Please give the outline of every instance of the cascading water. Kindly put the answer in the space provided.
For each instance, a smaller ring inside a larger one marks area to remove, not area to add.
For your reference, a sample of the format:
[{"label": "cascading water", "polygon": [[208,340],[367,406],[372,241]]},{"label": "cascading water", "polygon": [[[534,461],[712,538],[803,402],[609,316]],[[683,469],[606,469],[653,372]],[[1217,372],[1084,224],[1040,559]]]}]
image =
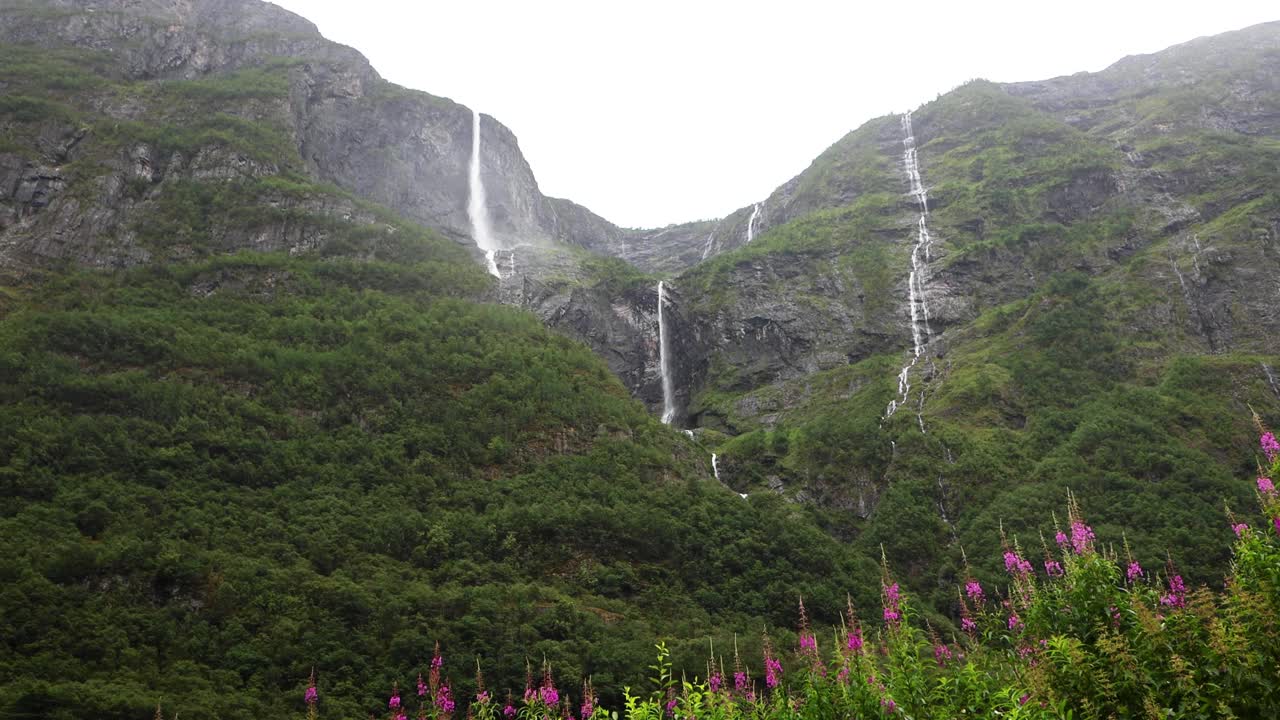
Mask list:
[{"label": "cascading water", "polygon": [[472,152],[469,169],[469,187],[468,216],[472,226],[473,239],[485,255],[489,274],[502,279],[496,262],[495,255],[498,248],[493,235],[486,205],[486,199],[481,174],[481,133],[480,114],[473,109],[472,138]]},{"label": "cascading water", "polygon": [[[910,193],[916,200],[919,210],[916,238],[910,257],[911,266],[908,279],[909,308],[913,346],[913,354],[909,363],[902,368],[898,376],[898,397],[890,401],[884,417],[892,417],[898,408],[907,401],[910,388],[910,371],[916,365],[924,348],[931,339],[931,332],[925,290],[927,264],[931,257],[932,238],[927,227],[928,207],[927,189],[923,186],[920,173],[910,111],[902,116],[901,123],[904,136],[903,162],[910,186]],[[918,412],[918,420],[923,433],[924,429],[922,417]]]},{"label": "cascading water", "polygon": [[661,378],[663,397],[663,412],[661,420],[665,424],[671,424],[676,415],[673,382],[670,367],[669,336],[664,317],[664,307],[666,303],[665,283],[659,280],[657,291],[658,300],[659,367]]},{"label": "cascading water", "polygon": [[718,457],[716,453],[711,453],[711,463],[715,480],[720,481],[720,477],[718,467]]},{"label": "cascading water", "polygon": [[753,211],[748,221],[746,233],[746,242],[747,244],[751,243],[754,238],[755,227],[762,203],[755,203],[753,206]]}]

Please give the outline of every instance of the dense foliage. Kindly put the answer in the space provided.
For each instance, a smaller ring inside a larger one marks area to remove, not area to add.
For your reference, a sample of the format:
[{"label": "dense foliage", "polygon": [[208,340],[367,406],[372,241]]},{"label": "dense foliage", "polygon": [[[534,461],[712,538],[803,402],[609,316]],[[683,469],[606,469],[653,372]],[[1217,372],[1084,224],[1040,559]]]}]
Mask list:
[{"label": "dense foliage", "polygon": [[[916,605],[885,566],[874,620],[858,616],[851,601],[839,627],[825,633],[810,624],[802,599],[795,648],[783,652],[765,636],[760,657],[716,654],[714,644],[701,677],[677,676],[664,643],[659,643],[649,691],[627,687],[621,713],[603,708],[591,678],[565,692],[558,689],[549,664],[537,678],[530,672],[521,697],[494,695],[480,685],[466,713],[477,718],[625,718],[633,720],[755,719],[873,717],[937,718],[980,717],[1039,718],[1257,718],[1273,716],[1280,707],[1280,497],[1270,477],[1280,470],[1280,446],[1270,432],[1261,441],[1268,468],[1253,487],[1263,512],[1228,518],[1236,538],[1229,575],[1222,591],[1190,586],[1172,561],[1157,570],[1134,559],[1128,546],[1103,548],[1072,500],[1063,526],[1035,552],[1003,539],[1004,582],[984,585],[970,571],[954,590],[960,630],[945,633],[919,621]],[[461,713],[448,682],[441,680],[442,659],[438,645],[426,681],[417,676],[418,716],[439,720]],[[313,718],[325,712],[314,673],[305,689],[295,690]],[[397,689],[392,689],[388,713],[393,720],[402,720],[412,711]]]}]

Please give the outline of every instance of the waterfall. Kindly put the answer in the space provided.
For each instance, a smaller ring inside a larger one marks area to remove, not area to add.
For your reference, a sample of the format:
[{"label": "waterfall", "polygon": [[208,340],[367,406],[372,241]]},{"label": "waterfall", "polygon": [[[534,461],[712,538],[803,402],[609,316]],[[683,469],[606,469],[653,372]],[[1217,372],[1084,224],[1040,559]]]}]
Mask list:
[{"label": "waterfall", "polygon": [[468,216],[472,226],[473,238],[479,248],[484,252],[489,273],[500,279],[501,275],[496,263],[495,256],[497,244],[493,236],[486,205],[486,199],[481,174],[481,131],[480,114],[473,109],[472,138],[472,151],[469,169],[469,185]]},{"label": "waterfall", "polygon": [[[904,138],[903,163],[908,180],[911,195],[916,201],[919,210],[915,239],[910,258],[910,268],[908,280],[909,306],[913,351],[910,361],[901,370],[898,376],[898,397],[890,401],[884,417],[892,417],[898,408],[907,401],[910,390],[910,371],[915,366],[932,335],[925,291],[927,264],[931,257],[932,238],[927,225],[928,209],[927,191],[922,184],[910,111],[902,116],[901,122]],[[918,412],[918,421],[923,433],[924,429],[922,414]]]},{"label": "waterfall", "polygon": [[657,290],[658,294],[658,324],[659,346],[659,360],[663,397],[663,412],[661,420],[665,424],[672,424],[676,412],[675,407],[673,382],[670,367],[669,336],[664,318],[664,306],[666,302],[666,296],[665,285],[663,281],[659,281]]},{"label": "waterfall", "polygon": [[716,453],[711,453],[711,463],[715,480],[720,481],[720,477],[718,469],[718,457]]},{"label": "waterfall", "polygon": [[701,257],[702,260],[706,260],[713,247],[714,231],[708,235],[704,247]]},{"label": "waterfall", "polygon": [[754,231],[758,216],[761,209],[762,203],[755,203],[753,206],[753,211],[748,221],[746,233],[746,242],[747,244],[751,243],[754,238]]}]

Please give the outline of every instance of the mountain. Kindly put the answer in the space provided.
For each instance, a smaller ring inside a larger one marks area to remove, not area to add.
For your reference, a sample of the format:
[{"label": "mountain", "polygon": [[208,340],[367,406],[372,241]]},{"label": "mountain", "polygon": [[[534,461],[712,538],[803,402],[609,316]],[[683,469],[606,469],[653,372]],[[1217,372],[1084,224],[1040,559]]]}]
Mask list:
[{"label": "mountain", "polygon": [[[821,618],[835,619],[848,591],[870,604],[875,566],[820,530],[802,510],[769,493],[745,500],[716,481],[705,449],[651,417],[587,347],[546,330],[536,315],[492,302],[501,295],[464,231],[471,112],[453,103],[383,83],[356,52],[327,42],[303,19],[255,1],[0,3],[0,497],[0,713],[6,716],[149,718],[159,699],[186,718],[258,717],[292,712],[312,666],[336,689],[325,712],[356,716],[376,706],[403,668],[425,661],[437,639],[452,653],[447,670],[463,696],[480,657],[491,688],[520,690],[527,659],[551,661],[563,678],[594,676],[616,707],[621,687],[641,682],[655,637],[666,637],[683,667],[701,666],[706,638],[758,650],[760,627],[787,625],[798,592]],[[508,132],[483,117],[485,175],[498,234],[529,227],[565,242],[576,223],[601,222],[577,206],[540,197]],[[635,272],[563,242],[545,254],[607,279]]]},{"label": "mountain", "polygon": [[[1087,509],[1101,544],[1132,543],[1146,568],[1170,562],[1191,582],[1218,582],[1231,538],[1222,510],[1254,499],[1231,479],[1254,470],[1252,415],[1280,424],[1276,304],[1280,219],[1280,23],[1268,24],[1121,61],[1105,71],[1031,83],[970,82],[905,115],[876,118],[848,134],[769,196],[720,219],[653,229],[619,228],[570,201],[543,197],[513,135],[494,118],[479,116],[480,173],[498,247],[492,279],[467,212],[474,115],[468,107],[383,81],[357,51],[326,41],[308,21],[258,0],[0,0],[0,609],[0,712],[14,715],[142,717],[163,693],[187,717],[249,717],[292,711],[312,665],[336,688],[330,711],[349,715],[382,706],[379,693],[442,640],[460,696],[477,655],[494,690],[519,689],[526,658],[549,658],[562,678],[592,675],[603,690],[638,682],[655,638],[668,638],[678,667],[701,671],[707,636],[755,655],[763,627],[786,641],[800,594],[815,623],[834,622],[850,592],[857,607],[875,608],[882,557],[945,629],[957,616],[951,585],[967,562],[987,587],[998,584],[1001,535],[1030,549],[1070,489]],[[674,388],[675,428],[662,425],[664,353]]]}]

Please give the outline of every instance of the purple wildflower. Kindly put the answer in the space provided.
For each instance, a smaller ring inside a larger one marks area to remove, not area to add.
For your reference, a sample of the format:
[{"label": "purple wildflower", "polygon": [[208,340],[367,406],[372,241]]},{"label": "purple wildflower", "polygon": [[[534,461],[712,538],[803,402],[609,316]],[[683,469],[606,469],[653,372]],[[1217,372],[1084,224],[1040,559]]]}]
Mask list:
[{"label": "purple wildflower", "polygon": [[1266,455],[1269,461],[1274,462],[1280,453],[1280,443],[1278,443],[1276,437],[1270,432],[1266,432],[1260,438],[1261,448]]},{"label": "purple wildflower", "polygon": [[590,694],[588,694],[583,697],[583,702],[580,708],[580,715],[583,720],[586,720],[592,716],[594,712],[594,697]]},{"label": "purple wildflower", "polygon": [[317,703],[318,698],[318,693],[315,685],[310,685],[305,692],[304,701],[309,705]]},{"label": "purple wildflower", "polygon": [[952,650],[944,644],[935,645],[934,651],[935,655],[935,659],[939,667],[945,667],[947,661],[952,660]]},{"label": "purple wildflower", "polygon": [[711,691],[713,693],[719,692],[723,684],[723,677],[718,673],[712,673],[708,680],[708,684]]},{"label": "purple wildflower", "polygon": [[1071,522],[1071,544],[1074,552],[1078,555],[1082,555],[1092,550],[1092,543],[1095,538],[1094,532],[1089,526],[1078,520]]},{"label": "purple wildflower", "polygon": [[1185,606],[1185,586],[1183,580],[1180,575],[1174,575],[1169,582],[1169,593],[1160,597],[1160,603],[1166,606],[1176,608],[1181,608]]},{"label": "purple wildflower", "polygon": [[846,637],[846,648],[851,652],[856,653],[860,651],[863,646],[863,639],[861,635],[860,627],[855,625],[852,630]]},{"label": "purple wildflower", "polygon": [[539,692],[539,697],[543,703],[549,706],[557,704],[559,701],[559,697],[558,690],[552,685],[546,685],[541,688]]},{"label": "purple wildflower", "polygon": [[1049,559],[1044,562],[1044,566],[1046,574],[1051,577],[1060,577],[1064,575],[1064,571],[1062,565],[1056,560]]},{"label": "purple wildflower", "polygon": [[816,637],[810,633],[802,633],[799,639],[800,648],[802,652],[809,651],[815,653],[817,652],[817,646]]},{"label": "purple wildflower", "polygon": [[516,709],[512,704],[507,704],[503,710],[503,715],[508,718],[514,718],[516,714]]},{"label": "purple wildflower", "polygon": [[394,720],[407,720],[407,716],[405,715],[403,711],[399,711],[394,715]]},{"label": "purple wildflower", "polygon": [[976,630],[976,623],[972,619],[968,617],[963,617],[961,623],[961,627],[963,631],[968,632],[972,632]]},{"label": "purple wildflower", "polygon": [[1277,534],[1280,534],[1280,515],[1278,515],[1273,519],[1273,523]]},{"label": "purple wildflower", "polygon": [[1031,564],[1014,551],[1006,551],[1004,554],[1006,569],[1010,574],[1024,576],[1028,575],[1032,572],[1032,568]]},{"label": "purple wildflower", "polygon": [[1055,533],[1055,541],[1058,546],[1064,546],[1068,544],[1069,540],[1068,536],[1060,530]]},{"label": "purple wildflower", "polygon": [[1007,621],[1008,629],[1013,630],[1021,626],[1021,622],[1019,617],[1015,614],[1011,614]]},{"label": "purple wildflower", "polygon": [[1233,531],[1238,538],[1243,536],[1244,532],[1248,529],[1248,525],[1244,523],[1240,523],[1236,524],[1232,524],[1231,527]]},{"label": "purple wildflower", "polygon": [[746,690],[748,686],[747,674],[742,671],[734,671],[734,677],[735,691],[742,692]]},{"label": "purple wildflower", "polygon": [[965,592],[972,602],[981,603],[984,597],[983,589],[978,581],[971,579],[966,582],[965,588]]},{"label": "purple wildflower", "polygon": [[881,701],[882,705],[888,713],[892,714],[896,708],[896,704],[892,699],[886,698]]},{"label": "purple wildflower", "polygon": [[767,656],[765,660],[766,686],[771,689],[775,688],[778,684],[780,676],[782,672],[782,667],[780,661],[775,658]]},{"label": "purple wildflower", "polygon": [[452,713],[456,705],[454,701],[451,697],[450,687],[446,684],[440,687],[434,702],[441,710],[444,714]]},{"label": "purple wildflower", "polygon": [[389,709],[395,709],[401,707],[401,700],[398,691],[390,697],[388,704]]},{"label": "purple wildflower", "polygon": [[476,695],[476,701],[480,704],[487,704],[490,700],[490,696],[487,690],[480,690]]},{"label": "purple wildflower", "polygon": [[675,713],[675,709],[677,705],[677,699],[673,696],[666,704],[666,711],[667,715],[674,717]]},{"label": "purple wildflower", "polygon": [[1126,571],[1126,576],[1129,582],[1134,582],[1138,579],[1144,577],[1144,572],[1139,563],[1136,561],[1131,560],[1128,564]]},{"label": "purple wildflower", "polygon": [[1259,492],[1265,495],[1272,495],[1276,492],[1273,481],[1269,477],[1259,476],[1257,479],[1257,485]]},{"label": "purple wildflower", "polygon": [[1029,693],[1022,695],[1019,699],[1019,706],[1025,705],[1028,701],[1030,697]]},{"label": "purple wildflower", "polygon": [[417,693],[420,698],[427,696],[428,689],[426,684],[423,679],[421,674],[419,674],[417,680]]}]

